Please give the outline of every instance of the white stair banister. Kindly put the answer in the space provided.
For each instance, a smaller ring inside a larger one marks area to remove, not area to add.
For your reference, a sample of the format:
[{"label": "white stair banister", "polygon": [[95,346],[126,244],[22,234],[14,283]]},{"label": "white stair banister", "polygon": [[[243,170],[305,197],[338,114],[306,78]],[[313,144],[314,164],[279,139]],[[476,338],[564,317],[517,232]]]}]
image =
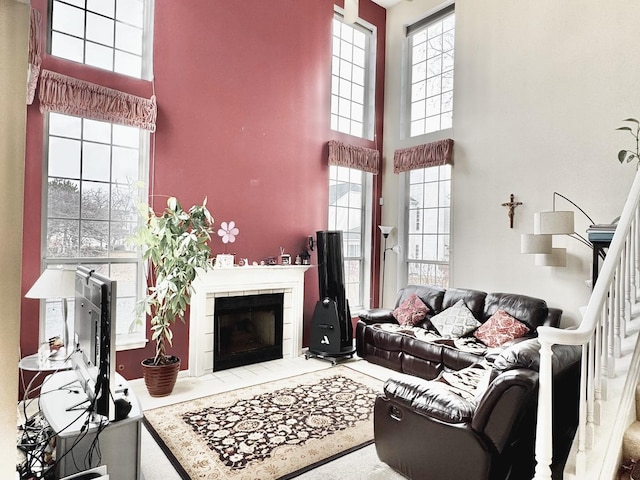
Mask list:
[{"label": "white stair banister", "polygon": [[536,432],[536,465],[534,480],[551,480],[552,444],[553,437],[552,406],[552,345],[582,345],[582,360],[577,439],[576,467],[575,478],[586,478],[585,464],[587,459],[598,453],[589,451],[597,428],[601,422],[602,402],[607,399],[606,377],[612,377],[615,369],[615,359],[622,355],[621,342],[627,331],[627,323],[631,318],[632,303],[638,298],[636,282],[640,268],[638,249],[638,228],[640,193],[640,171],[638,171],[632,185],[606,256],[579,326],[574,329],[563,329],[551,327],[539,327],[540,359],[538,412]]}]

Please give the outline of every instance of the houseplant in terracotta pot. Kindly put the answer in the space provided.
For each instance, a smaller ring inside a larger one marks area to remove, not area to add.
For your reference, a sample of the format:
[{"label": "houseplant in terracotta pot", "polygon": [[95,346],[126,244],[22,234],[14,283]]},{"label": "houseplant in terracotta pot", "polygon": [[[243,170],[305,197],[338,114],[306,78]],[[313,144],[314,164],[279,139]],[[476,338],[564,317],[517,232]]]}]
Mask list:
[{"label": "houseplant in terracotta pot", "polygon": [[167,354],[167,346],[172,346],[173,334],[172,327],[178,319],[184,323],[184,316],[190,301],[193,289],[192,284],[197,275],[198,269],[208,269],[211,252],[208,242],[212,231],[213,219],[206,206],[206,197],[202,205],[195,205],[186,211],[175,197],[168,197],[166,208],[159,215],[148,205],[141,206],[140,212],[145,220],[130,239],[131,243],[140,247],[142,258],[148,262],[147,293],[139,304],[140,320],[147,315],[151,318],[152,339],[155,343],[155,356],[142,361],[143,374],[149,394],[156,397],[169,395],[173,389],[180,367],[180,358]]}]

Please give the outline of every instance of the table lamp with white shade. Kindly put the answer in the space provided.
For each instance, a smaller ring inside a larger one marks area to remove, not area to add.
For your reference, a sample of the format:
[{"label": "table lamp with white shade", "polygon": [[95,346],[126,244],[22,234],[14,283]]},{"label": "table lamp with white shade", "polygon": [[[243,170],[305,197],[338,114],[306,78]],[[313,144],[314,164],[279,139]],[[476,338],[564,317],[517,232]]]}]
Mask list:
[{"label": "table lamp with white shade", "polygon": [[67,298],[75,296],[75,270],[58,267],[45,269],[37,280],[25,295],[26,298],[43,299],[61,299],[62,303],[62,312],[63,326],[61,334],[64,353],[66,354],[66,350],[68,346],[68,327],[67,320],[68,314]]}]

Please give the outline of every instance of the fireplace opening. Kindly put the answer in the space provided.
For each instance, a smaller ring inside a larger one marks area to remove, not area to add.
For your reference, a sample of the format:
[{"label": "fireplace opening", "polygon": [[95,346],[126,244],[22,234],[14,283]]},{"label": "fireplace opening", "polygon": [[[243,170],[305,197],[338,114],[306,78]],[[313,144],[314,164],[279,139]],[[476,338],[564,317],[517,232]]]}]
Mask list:
[{"label": "fireplace opening", "polygon": [[283,292],[274,294],[266,294],[226,297],[219,297],[215,298],[214,319],[214,354],[213,371],[217,371],[282,358],[283,310]]}]

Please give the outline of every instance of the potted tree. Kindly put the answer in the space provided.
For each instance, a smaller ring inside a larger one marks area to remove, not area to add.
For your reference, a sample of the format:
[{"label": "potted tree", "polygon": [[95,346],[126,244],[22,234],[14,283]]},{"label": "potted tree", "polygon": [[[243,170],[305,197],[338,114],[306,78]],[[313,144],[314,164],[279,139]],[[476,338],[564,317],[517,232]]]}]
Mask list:
[{"label": "potted tree", "polygon": [[171,346],[173,337],[172,327],[178,319],[184,323],[184,316],[193,291],[192,283],[199,269],[208,269],[211,251],[209,243],[213,222],[213,218],[206,207],[206,197],[202,205],[194,205],[186,212],[175,197],[169,197],[164,211],[158,216],[149,205],[141,206],[140,212],[146,220],[131,238],[131,243],[141,247],[142,258],[149,262],[146,294],[139,305],[139,322],[148,315],[151,320],[152,339],[155,343],[155,357],[142,360],[143,376],[150,395],[156,397],[169,395],[173,390],[180,367],[180,358],[167,354],[167,346]]}]

